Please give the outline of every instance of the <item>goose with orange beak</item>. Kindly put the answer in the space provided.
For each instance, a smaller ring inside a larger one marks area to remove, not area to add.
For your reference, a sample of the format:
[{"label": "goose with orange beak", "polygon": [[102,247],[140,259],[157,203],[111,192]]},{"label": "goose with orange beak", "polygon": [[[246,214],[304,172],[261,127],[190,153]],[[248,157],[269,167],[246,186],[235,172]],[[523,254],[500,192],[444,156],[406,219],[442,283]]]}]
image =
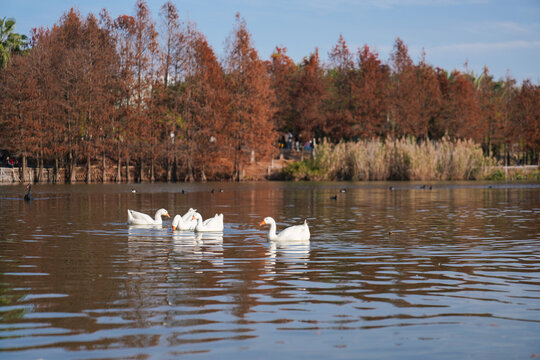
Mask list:
[{"label": "goose with orange beak", "polygon": [[308,242],[310,239],[310,232],[306,219],[302,225],[295,225],[284,229],[278,234],[276,234],[276,225],[275,220],[271,217],[266,217],[260,224],[260,226],[265,225],[271,225],[268,234],[268,240],[278,242]]}]

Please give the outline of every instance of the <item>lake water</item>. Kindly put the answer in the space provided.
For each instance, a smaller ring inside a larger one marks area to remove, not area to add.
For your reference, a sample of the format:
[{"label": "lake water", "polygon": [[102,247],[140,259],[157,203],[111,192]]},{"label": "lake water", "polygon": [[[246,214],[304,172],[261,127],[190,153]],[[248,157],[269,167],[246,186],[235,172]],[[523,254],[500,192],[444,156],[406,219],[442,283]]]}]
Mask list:
[{"label": "lake water", "polygon": [[[297,183],[265,182],[245,183],[99,185],[34,185],[34,201],[23,202],[24,186],[0,186],[0,359],[360,359],[528,359],[540,356],[540,184],[435,183],[422,190],[414,183]],[[127,208],[151,214],[163,206],[173,216],[194,207],[206,218],[223,212],[226,225],[223,234],[172,233],[170,218],[158,229],[127,226]],[[308,220],[311,231],[311,244],[276,244],[267,242],[267,228],[258,225],[265,216],[273,216],[279,229]]]}]

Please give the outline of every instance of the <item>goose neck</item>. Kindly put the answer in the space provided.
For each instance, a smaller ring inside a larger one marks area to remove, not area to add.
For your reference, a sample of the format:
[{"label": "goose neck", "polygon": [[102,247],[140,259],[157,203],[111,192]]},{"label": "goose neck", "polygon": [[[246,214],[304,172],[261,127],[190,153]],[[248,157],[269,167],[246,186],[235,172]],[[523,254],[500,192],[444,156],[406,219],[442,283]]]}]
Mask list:
[{"label": "goose neck", "polygon": [[270,227],[268,235],[268,239],[271,240],[275,240],[277,238],[276,231],[276,224],[275,222],[271,222],[270,225]]}]

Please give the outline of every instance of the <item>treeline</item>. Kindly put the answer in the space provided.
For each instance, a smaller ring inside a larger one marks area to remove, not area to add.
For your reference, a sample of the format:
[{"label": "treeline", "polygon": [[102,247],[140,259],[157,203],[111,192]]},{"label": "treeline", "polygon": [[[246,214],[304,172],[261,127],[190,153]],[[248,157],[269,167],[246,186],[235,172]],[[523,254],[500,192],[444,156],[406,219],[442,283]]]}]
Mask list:
[{"label": "treeline", "polygon": [[[317,49],[297,64],[287,54],[286,49],[277,47],[269,60],[262,60],[255,49],[245,22],[237,14],[236,23],[227,40],[223,58],[219,60],[203,34],[191,23],[181,21],[178,11],[170,1],[164,4],[155,23],[144,0],[138,0],[133,14],[112,19],[104,9],[98,17],[91,14],[85,19],[72,8],[50,29],[34,29],[31,35],[28,50],[11,58],[8,66],[0,70],[0,149],[21,158],[23,168],[29,159],[40,167],[47,165],[68,168],[68,181],[75,181],[77,165],[99,163],[104,173],[114,163],[117,167],[116,181],[239,179],[242,169],[249,161],[274,155],[281,135],[290,132],[301,141],[326,138],[335,143],[342,140],[414,138],[418,141],[449,139],[471,139],[482,146],[486,156],[520,151],[528,162],[536,161],[540,145],[540,88],[527,79],[519,87],[514,80],[495,81],[486,68],[482,74],[450,72],[431,66],[423,59],[416,63],[411,60],[405,43],[398,37],[388,63],[384,63],[376,52],[365,46],[352,53],[341,36],[329,56],[329,64],[322,64]],[[122,178],[121,167],[137,167],[136,179]]]}]

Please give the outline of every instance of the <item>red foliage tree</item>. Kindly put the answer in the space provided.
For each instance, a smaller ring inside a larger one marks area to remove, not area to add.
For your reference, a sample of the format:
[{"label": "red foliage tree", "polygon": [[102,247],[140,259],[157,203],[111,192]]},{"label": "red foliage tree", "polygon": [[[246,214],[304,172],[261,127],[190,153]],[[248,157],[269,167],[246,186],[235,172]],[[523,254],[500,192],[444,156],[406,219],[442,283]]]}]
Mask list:
[{"label": "red foliage tree", "polygon": [[448,75],[444,70],[438,69],[438,78],[442,99],[441,109],[438,119],[432,126],[430,132],[431,137],[437,139],[447,136],[451,138],[468,139],[472,139],[480,144],[483,139],[484,130],[480,121],[480,109],[473,80],[470,75],[455,71]]},{"label": "red foliage tree", "polygon": [[540,87],[534,84],[529,80],[525,80],[520,89],[517,90],[511,100],[510,106],[512,117],[512,121],[508,128],[508,138],[514,142],[519,144],[522,149],[527,151],[532,154],[531,160],[538,161],[537,154],[540,153]]},{"label": "red foliage tree", "polygon": [[287,54],[286,48],[276,47],[275,51],[272,53],[270,61],[267,63],[268,71],[271,77],[272,85],[272,89],[275,95],[273,105],[275,110],[274,117],[274,123],[281,132],[293,131],[295,119],[294,115],[295,113],[293,99],[294,99],[296,67],[295,63]]},{"label": "red foliage tree", "polygon": [[329,54],[331,69],[328,73],[328,79],[330,87],[327,105],[327,117],[325,127],[325,132],[330,135],[335,140],[344,138],[349,139],[352,137],[360,135],[361,131],[354,118],[356,111],[356,103],[353,98],[352,87],[357,73],[354,67],[354,60],[342,35],[341,34],[338,42]]},{"label": "red foliage tree", "polygon": [[495,81],[486,67],[481,75],[475,79],[475,84],[477,89],[476,94],[478,98],[478,102],[480,107],[480,125],[478,128],[483,136],[483,145],[486,153],[490,156],[494,153],[500,155],[501,147],[505,142],[505,126],[507,122],[508,110],[506,98],[512,84],[501,81]]},{"label": "red foliage tree", "polygon": [[302,137],[303,141],[315,137],[322,137],[326,135],[324,131],[325,120],[324,111],[325,101],[327,97],[327,90],[325,74],[320,62],[318,49],[308,57],[304,58],[298,69],[297,78],[297,83],[295,87],[294,100],[294,107],[296,110],[296,122],[294,132]]},{"label": "red foliage tree", "polygon": [[358,72],[352,84],[352,93],[353,101],[356,105],[355,117],[357,124],[357,135],[366,138],[371,138],[377,136],[385,136],[388,130],[386,126],[388,109],[388,97],[390,74],[388,66],[383,65],[376,52],[370,51],[372,50],[366,45],[358,50],[357,59]]},{"label": "red foliage tree", "polygon": [[232,166],[232,162],[228,164],[229,158],[223,158],[222,149],[228,145],[226,120],[228,115],[228,99],[224,73],[212,49],[203,35],[193,30],[188,35],[190,49],[188,53],[193,57],[187,63],[194,65],[187,70],[184,82],[178,87],[177,96],[180,102],[180,113],[184,122],[182,127],[184,156],[186,163],[186,180],[191,181],[197,179],[206,181],[208,172],[215,175],[222,171],[223,166]]},{"label": "red foliage tree", "polygon": [[272,122],[273,112],[272,106],[274,94],[271,88],[271,81],[266,71],[265,64],[259,59],[258,54],[251,41],[251,35],[247,30],[245,22],[237,13],[236,19],[237,23],[228,41],[227,49],[226,68],[228,89],[230,93],[230,99],[231,111],[229,121],[226,127],[229,139],[228,144],[234,159],[233,175],[236,180],[240,179],[241,168],[256,152],[263,156],[271,152],[276,139],[274,126]]}]

